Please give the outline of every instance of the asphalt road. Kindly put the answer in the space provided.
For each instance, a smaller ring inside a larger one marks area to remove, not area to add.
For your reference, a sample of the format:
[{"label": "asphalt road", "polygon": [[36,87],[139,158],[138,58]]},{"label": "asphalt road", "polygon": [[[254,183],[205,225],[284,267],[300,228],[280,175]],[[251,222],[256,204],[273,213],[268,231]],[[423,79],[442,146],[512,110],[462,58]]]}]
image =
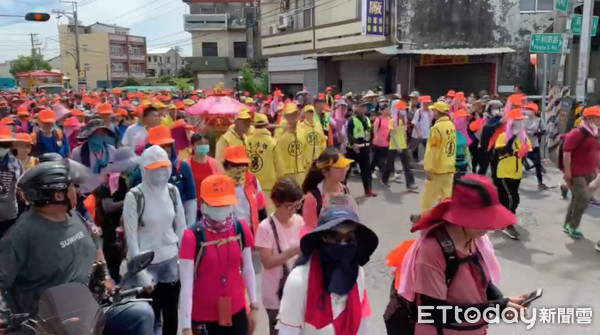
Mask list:
[{"label": "asphalt road", "polygon": [[[502,269],[499,288],[508,296],[517,295],[541,288],[545,289],[543,297],[535,302],[531,307],[564,308],[591,307],[593,312],[592,325],[558,324],[558,318],[554,324],[541,323],[538,310],[536,326],[527,331],[524,324],[492,325],[488,332],[493,335],[532,334],[536,335],[573,334],[600,334],[600,297],[600,253],[594,249],[594,245],[600,238],[600,208],[591,206],[587,210],[581,228],[586,238],[575,241],[562,232],[562,226],[568,202],[561,199],[557,187],[561,176],[555,171],[550,171],[545,177],[545,183],[554,189],[539,192],[534,172],[525,174],[521,187],[521,203],[518,209],[519,230],[522,234],[520,241],[512,241],[500,233],[489,233]],[[366,267],[367,288],[373,314],[370,321],[370,334],[385,334],[382,315],[389,298],[389,289],[391,281],[390,270],[385,265],[385,255],[401,241],[411,238],[409,215],[419,211],[420,195],[405,192],[405,184],[394,184],[388,189],[381,188],[377,179],[374,184],[379,196],[375,198],[358,198],[360,218],[376,232],[380,240],[379,246]],[[268,335],[266,314],[261,311],[261,319],[256,335]],[[362,195],[363,189],[357,178],[349,184],[352,195]],[[423,175],[417,171],[418,185],[422,187]],[[260,273],[260,262],[256,260],[256,269]]]}]

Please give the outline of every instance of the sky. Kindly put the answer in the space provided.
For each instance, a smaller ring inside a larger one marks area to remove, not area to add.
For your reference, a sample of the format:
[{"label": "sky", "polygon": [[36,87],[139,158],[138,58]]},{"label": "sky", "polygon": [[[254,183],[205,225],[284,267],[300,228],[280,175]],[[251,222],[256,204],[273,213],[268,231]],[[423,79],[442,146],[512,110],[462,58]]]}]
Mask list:
[{"label": "sky", "polygon": [[[157,48],[181,47],[183,56],[191,56],[191,35],[183,30],[183,15],[189,10],[187,5],[181,0],[77,0],[79,7],[78,13],[80,23],[88,25],[98,22],[123,26],[131,29],[130,35],[145,36],[149,50]],[[65,24],[69,21],[65,17],[58,19],[56,14],[52,14],[52,18],[47,22],[29,22],[19,18],[0,17],[0,63],[17,58],[18,55],[29,55],[31,51],[31,33],[38,34],[37,39],[40,43],[41,52],[47,60],[60,54],[57,24]],[[71,10],[71,3],[61,3],[57,0],[0,0],[0,15],[23,15],[27,12],[45,12],[49,13],[53,10]]]}]

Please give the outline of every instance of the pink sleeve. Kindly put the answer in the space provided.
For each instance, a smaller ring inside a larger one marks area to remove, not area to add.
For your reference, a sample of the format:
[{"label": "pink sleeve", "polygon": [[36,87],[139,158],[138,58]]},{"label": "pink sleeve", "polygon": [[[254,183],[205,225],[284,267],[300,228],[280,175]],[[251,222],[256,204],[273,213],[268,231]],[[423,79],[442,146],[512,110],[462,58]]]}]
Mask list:
[{"label": "pink sleeve", "polygon": [[259,209],[262,209],[266,208],[266,200],[263,192],[258,190],[256,198],[257,202],[257,205]]},{"label": "pink sleeve", "polygon": [[362,319],[370,317],[372,313],[366,289],[364,291],[364,298],[361,304],[362,310]]},{"label": "pink sleeve", "polygon": [[239,220],[242,225],[242,231],[244,235],[244,247],[247,248],[252,248],[254,245],[254,241],[253,236],[248,225],[244,220]]},{"label": "pink sleeve", "polygon": [[196,240],[194,232],[187,228],[184,232],[179,252],[179,258],[182,259],[194,260],[195,258]]},{"label": "pink sleeve", "polygon": [[436,299],[443,300],[447,300],[447,287],[445,281],[445,260],[440,246],[435,238],[425,238],[422,243],[416,255],[414,266],[414,273],[415,283],[414,292]]},{"label": "pink sleeve", "polygon": [[317,203],[315,197],[310,193],[305,195],[303,206],[303,211],[302,216],[304,220],[304,224],[303,228],[305,228],[309,231],[313,230],[317,225],[318,221],[317,208]]},{"label": "pink sleeve", "polygon": [[273,249],[273,244],[274,240],[270,225],[268,221],[270,219],[266,219],[259,224],[255,237],[255,242],[254,246],[258,248],[263,248],[271,250]]}]

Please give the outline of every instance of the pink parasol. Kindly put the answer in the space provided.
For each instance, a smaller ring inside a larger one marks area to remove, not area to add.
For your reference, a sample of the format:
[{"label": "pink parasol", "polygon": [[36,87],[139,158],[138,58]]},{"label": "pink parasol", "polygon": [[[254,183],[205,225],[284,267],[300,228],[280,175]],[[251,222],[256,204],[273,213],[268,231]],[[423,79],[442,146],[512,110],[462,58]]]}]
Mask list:
[{"label": "pink parasol", "polygon": [[213,95],[205,99],[201,100],[192,106],[185,109],[187,115],[193,116],[216,115],[234,115],[238,113],[240,109],[246,106],[235,99],[228,96]]}]

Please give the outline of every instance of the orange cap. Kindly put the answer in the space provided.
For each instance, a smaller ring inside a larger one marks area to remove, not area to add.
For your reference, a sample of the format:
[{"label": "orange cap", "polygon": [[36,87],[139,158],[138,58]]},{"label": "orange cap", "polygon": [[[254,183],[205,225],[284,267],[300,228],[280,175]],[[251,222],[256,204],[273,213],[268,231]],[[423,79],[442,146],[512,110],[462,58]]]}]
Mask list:
[{"label": "orange cap", "polygon": [[171,129],[177,128],[180,127],[184,127],[188,125],[184,119],[180,119],[176,121],[175,121],[171,127]]},{"label": "orange cap", "polygon": [[326,87],[326,92],[331,92],[332,91],[331,87]]},{"label": "orange cap", "polygon": [[527,110],[528,109],[534,111],[536,115],[537,114],[539,113],[539,109],[538,105],[534,102],[530,102],[525,106]]},{"label": "orange cap", "polygon": [[407,109],[407,105],[405,101],[401,100],[399,101],[395,104],[395,108],[400,110],[404,110]]},{"label": "orange cap", "polygon": [[77,117],[84,116],[84,112],[79,109],[72,109],[70,115],[71,113],[71,116]]},{"label": "orange cap", "polygon": [[507,115],[507,119],[518,120],[522,120],[525,118],[520,108],[513,108]]},{"label": "orange cap", "polygon": [[46,109],[42,110],[38,113],[38,118],[40,122],[47,123],[54,123],[55,121],[55,116],[54,111]]},{"label": "orange cap", "polygon": [[14,125],[14,121],[12,117],[8,116],[4,117],[4,118],[0,120],[0,124],[1,123],[5,125]]},{"label": "orange cap", "polygon": [[170,144],[174,143],[174,139],[172,137],[170,129],[165,126],[159,125],[148,130],[148,136],[147,134],[148,143],[152,145],[163,145]]},{"label": "orange cap", "polygon": [[171,166],[172,163],[168,161],[162,160],[158,161],[156,161],[145,166],[145,169],[149,170],[153,170],[161,168],[163,168]]},{"label": "orange cap", "polygon": [[115,113],[115,116],[121,116],[126,117],[128,114],[127,110],[126,110],[122,108],[118,108]]},{"label": "orange cap", "polygon": [[431,96],[427,95],[424,95],[419,97],[419,102],[426,103],[431,103],[432,101]]},{"label": "orange cap", "polygon": [[225,149],[224,157],[225,161],[236,164],[247,164],[251,163],[247,155],[245,147],[240,145],[241,146],[230,146]]},{"label": "orange cap", "polygon": [[1,124],[0,125],[0,142],[10,142],[14,141],[11,130],[8,126]]},{"label": "orange cap", "polygon": [[453,113],[453,118],[455,119],[459,117],[467,117],[468,115],[468,114],[466,110],[461,108],[462,109],[460,109]]},{"label": "orange cap", "polygon": [[508,102],[512,103],[512,107],[522,106],[523,104],[523,100],[527,99],[525,98],[527,97],[523,94],[514,94],[510,96],[509,95]]},{"label": "orange cap", "polygon": [[67,118],[63,124],[63,127],[81,127],[82,125],[78,119],[74,116]]},{"label": "orange cap", "polygon": [[30,144],[33,144],[33,141],[31,135],[27,133],[17,133],[15,136],[15,141],[22,142]]},{"label": "orange cap", "polygon": [[454,90],[449,90],[446,95],[446,97],[453,98],[455,97],[456,93]]},{"label": "orange cap", "polygon": [[28,111],[27,107],[23,106],[19,106],[17,110],[17,116],[25,116],[29,117],[30,115],[29,111]]},{"label": "orange cap", "polygon": [[480,120],[476,120],[470,123],[469,128],[472,132],[476,132],[480,130],[482,128],[483,124],[483,119],[478,119]]},{"label": "orange cap", "polygon": [[456,92],[454,96],[454,99],[460,102],[465,100],[465,96],[464,92]]},{"label": "orange cap", "polygon": [[174,103],[175,107],[179,110],[183,110],[185,107],[185,103],[184,105],[183,101],[179,100]]},{"label": "orange cap", "polygon": [[203,180],[200,187],[201,189],[200,193],[202,201],[210,206],[219,207],[235,205],[238,202],[235,194],[235,184],[233,179],[224,175],[214,174],[209,176]]},{"label": "orange cap", "polygon": [[145,108],[144,105],[140,105],[136,108],[135,113],[135,114],[139,116],[140,117],[142,117],[144,113]]},{"label": "orange cap", "polygon": [[108,115],[113,114],[113,111],[112,107],[110,103],[102,103],[104,104],[99,104],[97,107],[97,114],[102,115]]},{"label": "orange cap", "polygon": [[583,117],[591,117],[593,116],[600,117],[600,106],[590,106],[592,107],[585,108],[583,112]]}]

